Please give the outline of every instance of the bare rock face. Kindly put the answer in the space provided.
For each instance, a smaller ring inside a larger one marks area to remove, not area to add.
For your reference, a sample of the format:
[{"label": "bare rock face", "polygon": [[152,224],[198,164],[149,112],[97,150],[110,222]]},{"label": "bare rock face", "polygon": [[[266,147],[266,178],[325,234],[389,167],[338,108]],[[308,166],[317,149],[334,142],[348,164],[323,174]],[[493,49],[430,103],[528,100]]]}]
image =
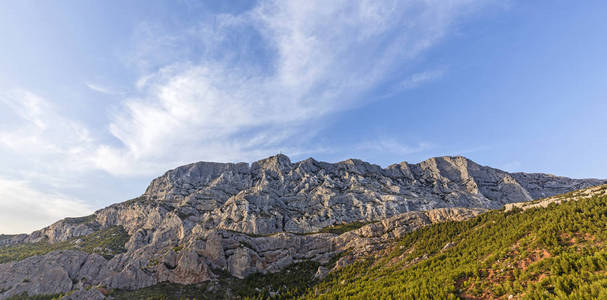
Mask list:
[{"label": "bare rock face", "polygon": [[0,293],[0,299],[2,299],[24,293],[31,295],[42,294],[51,294],[66,293],[72,290],[80,280],[94,282],[98,282],[108,275],[104,266],[106,260],[95,254],[90,255],[79,251],[56,251],[43,256],[36,256],[28,258],[18,262],[12,262],[0,265],[0,290],[6,292]]},{"label": "bare rock face", "polygon": [[67,218],[55,223],[50,226],[38,231],[34,232],[26,238],[26,242],[37,242],[43,240],[47,240],[52,243],[57,242],[64,241],[75,237],[87,235],[100,229],[98,223],[92,222],[94,218],[90,216],[89,217],[73,218]]},{"label": "bare rock face", "polygon": [[342,250],[350,250],[350,259],[360,257],[392,246],[394,241],[402,237],[407,233],[432,224],[450,221],[462,221],[476,216],[488,210],[485,209],[448,208],[442,208],[426,211],[419,211],[406,213],[396,216],[374,223],[366,225],[358,229],[344,233],[334,238],[333,241],[337,249]]},{"label": "bare rock face", "polygon": [[167,264],[166,260],[163,264],[159,264],[156,272],[157,274],[157,281],[160,282],[167,281],[187,285],[202,282],[211,279],[206,262],[202,259],[199,256],[194,250],[182,250],[178,255],[174,253]]},{"label": "bare rock face", "polygon": [[27,234],[23,234],[9,235],[0,234],[0,247],[4,246],[8,246],[21,243],[25,241],[28,237],[28,235]]},{"label": "bare rock face", "polygon": [[526,173],[513,173],[512,176],[526,189],[530,196],[534,199],[544,198],[566,193],[573,191],[582,189],[607,183],[605,180],[589,179],[572,179],[546,174],[540,174],[536,173],[532,174]]},{"label": "bare rock face", "polygon": [[[293,163],[285,155],[277,155],[254,163],[214,163],[202,162],[176,168],[153,180],[141,197],[104,208],[87,217],[65,219],[29,235],[0,236],[0,247],[42,241],[54,243],[81,237],[111,226],[122,226],[131,237],[124,247],[128,250],[108,260],[100,256],[79,251],[60,251],[0,265],[0,299],[25,292],[31,295],[73,292],[70,299],[100,298],[98,291],[88,292],[87,287],[138,289],[166,281],[182,284],[195,284],[218,277],[213,270],[223,270],[240,279],[254,273],[276,272],[293,263],[310,260],[326,263],[335,255],[346,250],[351,254],[339,261],[337,265],[343,265],[359,256],[389,247],[405,233],[433,223],[464,220],[491,209],[605,183],[601,180],[587,179],[579,180],[543,174],[509,173],[477,164],[463,157],[438,157],[416,164],[400,163],[384,168],[354,159],[332,164],[311,159]],[[325,227],[363,221],[369,224],[343,234],[319,233]],[[326,276],[326,270],[319,270],[319,276]]]},{"label": "bare rock face", "polygon": [[401,163],[384,168],[358,160],[349,160],[333,164],[321,162],[310,159],[292,164],[285,155],[277,155],[250,165],[242,163],[236,164],[197,163],[172,170],[152,182],[142,197],[155,202],[160,202],[176,210],[180,217],[199,223],[205,228],[225,229],[254,234],[268,234],[280,232],[310,233],[330,225],[364,220],[369,221],[379,220],[410,211],[425,210],[442,207],[467,207],[498,208],[508,203],[527,201],[604,183],[600,180],[577,180],[543,174],[509,173],[479,165],[463,157],[438,157],[416,164]]},{"label": "bare rock face", "polygon": [[314,278],[317,279],[321,280],[325,278],[328,275],[329,271],[330,270],[323,266],[319,266],[316,273],[315,272]]},{"label": "bare rock face", "polygon": [[559,195],[545,198],[535,201],[529,202],[525,202],[513,203],[505,205],[505,211],[510,211],[516,209],[520,209],[525,210],[533,208],[543,208],[547,207],[551,204],[559,204],[564,201],[576,201],[585,199],[589,199],[593,197],[599,197],[607,195],[607,185],[601,185],[594,187],[578,190],[568,194],[564,195]]},{"label": "bare rock face", "polygon": [[[185,240],[182,247],[156,249],[146,246],[132,253],[120,254],[109,260],[95,254],[89,254],[79,251],[56,251],[45,255],[32,257],[16,262],[0,264],[0,292],[0,299],[24,293],[31,295],[42,294],[53,294],[73,292],[68,299],[97,299],[100,295],[95,287],[126,289],[138,289],[166,281],[182,284],[194,284],[209,280],[217,276],[211,270],[211,265],[227,271],[237,278],[244,278],[253,273],[277,272],[293,263],[309,260],[327,263],[331,257],[349,249],[347,260],[341,260],[341,267],[359,257],[392,246],[395,239],[406,233],[437,222],[454,221],[461,220],[475,216],[485,211],[484,209],[446,208],[422,212],[409,212],[341,234],[323,233],[304,235],[289,233],[281,233],[260,237],[255,237],[242,233],[221,230],[208,233],[194,234]],[[318,277],[324,277],[329,272],[325,267],[319,269]],[[219,267],[213,263],[218,257],[223,257]],[[92,287],[95,291],[90,292],[86,289]]]}]

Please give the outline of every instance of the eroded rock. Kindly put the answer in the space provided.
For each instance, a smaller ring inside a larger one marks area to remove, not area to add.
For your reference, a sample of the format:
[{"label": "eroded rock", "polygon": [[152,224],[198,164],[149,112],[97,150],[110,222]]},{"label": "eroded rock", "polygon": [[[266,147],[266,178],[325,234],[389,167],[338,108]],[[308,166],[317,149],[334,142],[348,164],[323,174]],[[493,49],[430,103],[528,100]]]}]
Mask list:
[{"label": "eroded rock", "polygon": [[[125,246],[127,251],[108,260],[98,255],[75,251],[60,251],[0,265],[0,299],[24,292],[32,294],[50,294],[75,290],[71,297],[99,297],[98,291],[86,291],[86,287],[97,286],[125,289],[138,289],[166,281],[183,284],[199,283],[215,277],[213,270],[220,269],[240,278],[259,272],[277,272],[293,263],[308,260],[326,263],[334,256],[347,250],[349,254],[338,260],[336,267],[344,266],[360,256],[390,247],[394,240],[413,230],[438,222],[466,220],[490,209],[605,183],[594,179],[572,179],[543,174],[510,173],[479,165],[463,157],[436,157],[417,164],[402,163],[383,168],[363,161],[352,159],[332,164],[311,159],[293,163],[285,155],[278,155],[250,164],[214,163],[202,162],[176,168],[155,179],[141,197],[107,207],[88,217],[65,219],[29,235],[0,236],[0,247],[42,241],[53,243],[76,239],[111,226],[123,226],[130,236]],[[370,223],[357,229],[340,234],[318,232],[329,226],[355,222]],[[326,276],[326,270],[319,268],[318,277]]]}]

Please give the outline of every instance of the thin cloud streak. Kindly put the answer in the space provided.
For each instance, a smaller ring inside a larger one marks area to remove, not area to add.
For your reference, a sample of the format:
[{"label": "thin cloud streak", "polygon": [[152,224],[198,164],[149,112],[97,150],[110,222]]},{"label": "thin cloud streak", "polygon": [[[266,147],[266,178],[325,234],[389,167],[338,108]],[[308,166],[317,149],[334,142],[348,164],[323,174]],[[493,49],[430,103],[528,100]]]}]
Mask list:
[{"label": "thin cloud streak", "polygon": [[94,83],[88,82],[84,82],[85,86],[91,90],[102,94],[117,96],[119,95],[123,95],[126,93],[119,91],[117,91],[111,88],[107,87]]},{"label": "thin cloud streak", "polygon": [[[123,109],[112,117],[110,132],[122,145],[102,145],[96,151],[94,161],[97,167],[116,175],[157,173],[168,166],[197,159],[230,161],[254,159],[286,148],[299,153],[310,141],[299,137],[311,127],[322,127],[324,117],[365,104],[365,96],[372,88],[393,80],[392,75],[439,41],[458,17],[479,7],[475,1],[453,1],[446,5],[442,2],[363,1],[354,3],[347,1],[308,1],[302,2],[262,1],[252,11],[239,15],[222,15],[214,20],[213,26],[204,23],[173,36],[161,35],[157,41],[151,39],[152,34],[146,35],[145,42],[150,47],[140,47],[142,52],[134,56],[145,66],[158,55],[157,51],[179,48],[182,53],[192,53],[182,41],[196,39],[196,47],[204,50],[199,62],[188,60],[167,65],[156,72],[142,76],[136,85],[142,94],[123,103]],[[442,70],[415,73],[402,81],[401,87],[412,88],[441,76]],[[242,55],[252,48],[264,50],[270,63],[261,68],[256,61],[242,60]],[[258,36],[260,45],[250,41],[239,43],[240,38],[251,35]],[[145,26],[146,30],[153,30],[153,26]],[[178,53],[177,58],[188,57]]]},{"label": "thin cloud streak", "polygon": [[443,69],[438,69],[436,70],[426,71],[414,74],[409,77],[400,83],[400,89],[410,89],[418,87],[423,84],[428,82],[433,81],[438,79],[444,75],[446,71]]},{"label": "thin cloud streak", "polygon": [[[85,124],[64,115],[53,104],[55,100],[25,89],[16,89],[0,93],[0,106],[12,121],[0,124],[0,153],[8,170],[0,173],[0,183],[4,188],[0,204],[5,222],[17,227],[1,224],[1,232],[30,230],[67,215],[81,215],[90,212],[88,206],[62,192],[74,187],[74,182],[84,182],[96,172],[102,171],[116,178],[149,178],[176,166],[194,161],[250,161],[279,152],[300,156],[331,152],[325,145],[313,141],[329,119],[344,111],[364,105],[376,98],[367,96],[377,87],[407,82],[411,88],[441,76],[433,70],[403,75],[402,70],[439,42],[461,17],[482,7],[482,1],[439,1],[261,1],[252,10],[236,15],[224,14],[202,20],[199,24],[174,32],[154,24],[142,26],[147,33],[130,55],[132,65],[143,71],[128,95],[93,82],[83,82],[91,91],[124,99],[110,114],[106,136],[100,136],[97,130],[91,131]],[[401,155],[425,150],[427,144],[408,146],[392,141],[382,141],[365,151],[384,151]],[[11,217],[31,215],[12,204],[21,202],[34,212],[40,222],[19,220]],[[30,202],[26,199],[42,199],[43,203]]]}]

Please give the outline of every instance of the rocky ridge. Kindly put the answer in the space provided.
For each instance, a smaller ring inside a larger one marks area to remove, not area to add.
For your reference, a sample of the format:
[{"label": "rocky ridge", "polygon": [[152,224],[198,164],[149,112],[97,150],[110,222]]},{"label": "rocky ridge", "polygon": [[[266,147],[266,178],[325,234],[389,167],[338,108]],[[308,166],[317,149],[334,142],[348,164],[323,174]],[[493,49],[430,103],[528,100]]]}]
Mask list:
[{"label": "rocky ridge", "polygon": [[[402,163],[384,168],[355,159],[332,164],[311,159],[293,163],[283,154],[252,163],[214,163],[202,162],[176,168],[155,179],[141,197],[107,207],[88,217],[65,219],[29,235],[0,236],[0,247],[39,242],[57,243],[74,239],[114,226],[122,226],[131,237],[124,247],[128,250],[109,259],[77,250],[60,251],[0,265],[0,299],[24,292],[34,295],[79,290],[89,286],[103,286],[108,288],[137,289],[165,281],[183,284],[189,284],[213,280],[217,270],[223,270],[240,279],[257,272],[275,272],[295,262],[309,260],[325,263],[336,254],[351,250],[350,258],[388,246],[390,241],[401,234],[428,224],[449,220],[459,220],[474,216],[487,209],[498,208],[510,203],[527,201],[606,183],[595,179],[572,179],[544,174],[509,173],[477,164],[463,157],[437,157],[416,164]],[[340,234],[319,232],[328,227],[355,222],[371,223],[354,230]],[[44,285],[50,281],[60,283],[50,286]],[[23,277],[34,273],[36,278]]]},{"label": "rocky ridge", "polygon": [[255,272],[276,272],[293,263],[309,260],[327,264],[332,257],[347,250],[349,254],[337,261],[336,268],[345,265],[357,258],[390,247],[393,240],[410,231],[438,222],[463,220],[483,213],[482,209],[444,208],[422,212],[409,212],[378,222],[365,225],[357,229],[340,234],[328,233],[319,233],[307,235],[288,233],[280,233],[262,237],[255,237],[245,234],[221,230],[214,230],[206,233],[198,232],[184,240],[181,246],[165,248],[143,247],[134,252],[116,256],[110,260],[98,255],[75,250],[56,251],[44,255],[30,257],[20,261],[0,264],[0,274],[4,275],[0,282],[1,299],[24,293],[33,294],[56,294],[74,291],[81,293],[93,287],[103,287],[125,289],[138,289],[165,281],[182,284],[190,284],[202,282],[217,278],[216,270],[228,270],[234,277],[243,278]]},{"label": "rocky ridge", "polygon": [[545,208],[552,204],[559,204],[565,201],[576,201],[588,199],[595,197],[599,197],[607,195],[607,185],[602,185],[589,188],[578,190],[568,193],[540,199],[534,201],[526,202],[511,203],[505,205],[505,211],[511,211],[516,209],[520,209],[525,210],[535,208]]}]

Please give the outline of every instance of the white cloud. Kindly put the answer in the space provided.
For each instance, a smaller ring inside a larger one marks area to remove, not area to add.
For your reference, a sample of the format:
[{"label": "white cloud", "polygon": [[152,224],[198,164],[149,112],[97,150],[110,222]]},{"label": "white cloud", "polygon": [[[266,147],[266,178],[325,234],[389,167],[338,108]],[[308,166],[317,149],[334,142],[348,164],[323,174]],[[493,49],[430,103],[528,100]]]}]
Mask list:
[{"label": "white cloud", "polygon": [[[278,149],[297,151],[306,141],[299,136],[321,128],[323,118],[340,111],[350,109],[370,100],[365,97],[372,88],[398,79],[393,77],[445,34],[458,16],[477,7],[477,1],[263,1],[253,10],[239,16],[221,15],[214,19],[213,24],[205,23],[172,35],[159,34],[155,41],[149,33],[135,58],[145,65],[164,52],[184,61],[167,65],[156,72],[142,76],[137,85],[142,93],[139,97],[126,100],[122,110],[113,116],[110,131],[123,145],[100,147],[95,156],[96,166],[114,174],[157,173],[178,163],[196,160],[248,160],[272,153]],[[429,71],[415,74],[400,82],[410,88],[440,76],[442,71]],[[186,59],[195,51],[188,48],[193,42],[202,53],[199,60]],[[259,58],[247,56],[252,48],[263,52]],[[258,60],[268,60],[261,68]],[[147,32],[155,26],[146,26]]]},{"label": "white cloud", "polygon": [[46,170],[53,173],[64,171],[69,172],[88,169],[92,166],[88,157],[93,151],[95,144],[86,126],[76,121],[65,117],[55,109],[51,102],[38,95],[26,90],[15,89],[0,94],[0,107],[4,103],[5,113],[11,113],[15,118],[13,123],[0,124],[0,150],[8,151],[18,154],[23,161],[23,166],[29,165],[39,172]]},{"label": "white cloud", "polygon": [[46,123],[43,119],[43,114],[48,108],[47,102],[39,96],[29,92],[21,90],[14,90],[0,94],[0,101],[18,117],[29,122],[40,130],[44,130],[46,127]]},{"label": "white cloud", "polygon": [[90,158],[97,144],[85,126],[69,118],[64,117],[50,101],[29,91],[16,89],[0,93],[0,107],[11,122],[0,123],[0,164],[4,167],[0,171],[0,233],[23,233],[39,229],[67,216],[79,216],[90,214],[93,210],[91,206],[60,191],[92,188],[91,186],[83,187],[86,183],[84,176],[94,168]]},{"label": "white cloud", "polygon": [[96,146],[87,128],[78,122],[62,116],[50,101],[31,92],[17,89],[0,93],[0,107],[7,116],[11,118],[11,122],[0,123],[0,163],[3,167],[0,171],[0,233],[29,231],[39,228],[67,215],[81,215],[92,210],[74,198],[59,192],[63,190],[82,189],[85,184],[84,174],[91,171],[94,166],[89,159]]},{"label": "white cloud", "polygon": [[442,68],[437,70],[425,71],[424,72],[416,73],[410,76],[404,80],[400,83],[400,89],[410,89],[415,88],[427,82],[436,80],[444,75],[445,72]]},{"label": "white cloud", "polygon": [[58,220],[67,216],[82,216],[92,213],[92,209],[87,205],[77,200],[65,195],[58,193],[52,193],[40,191],[35,189],[26,182],[21,181],[7,180],[0,177],[0,233],[19,233],[30,232],[51,224]]},{"label": "white cloud", "polygon": [[124,93],[120,91],[117,91],[111,88],[95,83],[89,82],[85,82],[85,85],[91,90],[102,94],[111,95],[123,95]]},{"label": "white cloud", "polygon": [[[12,120],[0,123],[0,161],[5,169],[0,172],[0,232],[17,232],[41,227],[67,215],[82,215],[90,212],[89,207],[60,191],[83,184],[93,171],[102,170],[114,175],[153,176],[180,164],[200,160],[225,161],[249,161],[278,152],[294,155],[305,155],[328,151],[324,146],[311,142],[328,118],[338,112],[354,108],[374,99],[369,96],[376,87],[390,85],[411,88],[441,75],[440,71],[404,72],[410,64],[451,30],[456,19],[478,7],[481,1],[464,0],[458,1],[261,1],[250,11],[237,15],[220,15],[204,19],[201,24],[174,33],[158,24],[143,24],[134,36],[142,38],[137,44],[131,63],[144,71],[135,85],[135,94],[125,99],[112,115],[108,127],[113,143],[91,134],[86,126],[62,114],[53,104],[54,99],[47,99],[29,91],[18,89],[0,93],[0,115]],[[357,148],[402,155],[425,150],[429,144],[409,146],[385,138]],[[92,82],[84,82],[87,87],[95,92],[124,96],[125,94]]]}]

